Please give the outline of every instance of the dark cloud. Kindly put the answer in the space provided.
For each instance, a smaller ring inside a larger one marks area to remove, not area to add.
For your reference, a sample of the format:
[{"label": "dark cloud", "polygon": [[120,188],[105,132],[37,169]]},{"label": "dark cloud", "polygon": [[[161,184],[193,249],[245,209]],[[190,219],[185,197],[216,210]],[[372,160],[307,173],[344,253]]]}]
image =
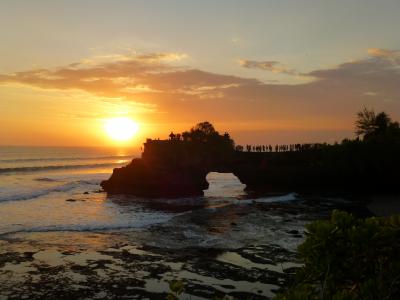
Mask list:
[{"label": "dark cloud", "polygon": [[347,98],[355,92],[365,95],[369,95],[373,94],[381,96],[382,100],[388,98],[400,100],[400,60],[392,60],[398,56],[398,51],[392,51],[380,49],[375,49],[372,53],[370,49],[368,52],[372,57],[360,60],[344,63],[339,65],[335,68],[313,71],[304,75],[312,77],[318,80],[312,85],[328,88],[332,90],[335,88],[337,92],[348,93]]},{"label": "dark cloud", "polygon": [[239,64],[243,67],[251,69],[258,69],[263,70],[270,71],[274,73],[281,73],[289,75],[296,75],[299,73],[293,69],[289,69],[285,67],[280,63],[276,61],[264,61],[244,60],[239,60]]}]

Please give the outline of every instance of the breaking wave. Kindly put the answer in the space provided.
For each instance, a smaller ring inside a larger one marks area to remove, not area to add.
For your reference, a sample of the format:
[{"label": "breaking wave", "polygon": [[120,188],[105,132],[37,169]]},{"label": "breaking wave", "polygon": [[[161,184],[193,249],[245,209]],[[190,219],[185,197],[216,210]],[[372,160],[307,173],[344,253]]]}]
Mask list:
[{"label": "breaking wave", "polygon": [[4,195],[0,195],[0,202],[12,201],[27,200],[38,198],[54,192],[67,192],[73,189],[83,185],[98,185],[100,181],[98,180],[94,180],[90,181],[86,180],[77,180],[79,181],[74,181],[52,187],[34,190],[14,193],[14,192],[9,193]]},{"label": "breaking wave", "polygon": [[108,156],[88,157],[70,157],[50,158],[28,158],[8,159],[0,159],[0,162],[7,163],[30,162],[49,161],[72,161],[91,160],[95,160],[116,159],[122,159],[126,160],[132,158],[132,156],[120,155],[115,155],[113,156]]},{"label": "breaking wave", "polygon": [[82,169],[91,168],[107,167],[120,166],[127,163],[129,161],[121,161],[123,162],[105,163],[83,164],[78,164],[58,165],[36,166],[15,167],[5,168],[0,168],[0,174],[12,173],[29,172],[49,171],[54,170]]}]

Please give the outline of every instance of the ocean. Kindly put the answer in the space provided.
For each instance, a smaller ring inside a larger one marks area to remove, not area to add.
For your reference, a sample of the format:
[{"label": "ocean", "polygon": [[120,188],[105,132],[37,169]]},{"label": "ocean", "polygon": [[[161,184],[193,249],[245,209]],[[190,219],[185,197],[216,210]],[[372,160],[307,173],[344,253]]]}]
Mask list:
[{"label": "ocean", "polygon": [[[106,148],[6,147],[0,147],[0,235],[22,232],[73,231],[107,230],[141,228],[145,228],[154,224],[167,222],[177,215],[202,207],[213,210],[234,204],[243,205],[253,200],[249,199],[238,200],[244,196],[244,186],[231,174],[224,174],[212,173],[208,176],[211,188],[205,192],[205,197],[181,199],[156,199],[150,200],[127,196],[109,196],[100,192],[100,182],[110,176],[113,168],[125,165],[134,157],[125,150],[118,150]],[[288,195],[283,197],[254,200],[254,201],[284,201],[294,199],[294,195]]]},{"label": "ocean", "polygon": [[315,219],[328,217],[332,209],[349,204],[345,199],[317,197],[302,197],[293,192],[285,194],[256,197],[245,193],[243,184],[232,174],[210,173],[207,177],[210,186],[203,197],[172,199],[147,199],[126,195],[108,195],[100,190],[100,182],[110,176],[113,168],[123,166],[136,156],[133,151],[103,148],[9,147],[0,147],[0,255],[0,299],[28,296],[34,299],[61,297],[78,299],[84,290],[87,299],[111,299],[117,293],[127,296],[138,295],[138,298],[164,298],[169,289],[168,282],[173,279],[185,280],[185,295],[194,299],[206,299],[214,295],[240,295],[248,297],[269,298],[284,285],[292,267],[299,266],[295,253],[297,247],[304,239],[304,225]]}]

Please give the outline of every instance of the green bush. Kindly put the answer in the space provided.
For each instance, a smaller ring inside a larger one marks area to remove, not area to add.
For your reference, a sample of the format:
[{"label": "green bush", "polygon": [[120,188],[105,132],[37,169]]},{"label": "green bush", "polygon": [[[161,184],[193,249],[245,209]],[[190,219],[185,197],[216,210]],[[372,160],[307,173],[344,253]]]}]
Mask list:
[{"label": "green bush", "polygon": [[389,218],[381,218],[373,217],[365,219],[358,219],[347,213],[335,210],[332,214],[331,219],[326,221],[316,221],[310,224],[306,228],[308,232],[306,240],[298,248],[300,256],[304,262],[304,267],[297,272],[295,285],[284,293],[277,295],[275,299],[285,300],[306,299],[400,299],[400,216],[393,216]]},{"label": "green bush", "polygon": [[184,290],[184,282],[181,280],[174,280],[169,283],[169,289],[170,291],[168,295],[167,296],[166,300],[178,300],[180,295],[181,295]]}]

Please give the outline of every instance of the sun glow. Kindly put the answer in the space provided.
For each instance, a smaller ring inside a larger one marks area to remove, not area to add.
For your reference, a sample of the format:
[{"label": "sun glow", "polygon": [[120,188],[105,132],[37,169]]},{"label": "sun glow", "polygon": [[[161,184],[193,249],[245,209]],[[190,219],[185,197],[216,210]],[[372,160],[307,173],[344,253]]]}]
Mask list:
[{"label": "sun glow", "polygon": [[116,141],[127,141],[131,139],[137,132],[139,128],[138,124],[132,120],[128,118],[124,117],[119,117],[115,118],[107,119],[105,123],[105,129],[110,138],[111,138]]}]

